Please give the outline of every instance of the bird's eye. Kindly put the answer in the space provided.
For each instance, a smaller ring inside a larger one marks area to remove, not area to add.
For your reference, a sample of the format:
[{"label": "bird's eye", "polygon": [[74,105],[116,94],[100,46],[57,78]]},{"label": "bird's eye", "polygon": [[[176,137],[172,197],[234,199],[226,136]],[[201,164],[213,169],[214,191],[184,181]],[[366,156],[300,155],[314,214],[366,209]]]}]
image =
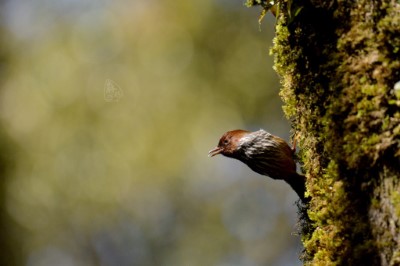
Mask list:
[{"label": "bird's eye", "polygon": [[225,145],[229,143],[229,142],[226,138],[223,143],[225,144]]}]

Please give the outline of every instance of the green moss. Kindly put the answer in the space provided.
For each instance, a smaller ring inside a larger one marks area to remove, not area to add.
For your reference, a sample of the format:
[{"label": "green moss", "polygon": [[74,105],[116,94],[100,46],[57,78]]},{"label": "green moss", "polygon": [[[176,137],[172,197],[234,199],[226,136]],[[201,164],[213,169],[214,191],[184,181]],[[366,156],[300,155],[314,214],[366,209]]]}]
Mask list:
[{"label": "green moss", "polygon": [[[300,139],[300,157],[307,176],[307,195],[313,197],[309,205],[308,214],[311,231],[307,230],[302,239],[305,246],[305,263],[315,265],[357,265],[376,264],[395,256],[393,245],[395,234],[387,228],[391,218],[398,222],[399,199],[394,187],[388,189],[381,185],[387,174],[383,169],[391,169],[400,176],[398,165],[400,138],[400,117],[396,95],[393,88],[400,74],[399,50],[400,44],[400,6],[393,1],[375,6],[369,1],[315,1],[311,1],[311,6],[300,0],[295,4],[305,7],[295,19],[289,23],[287,1],[280,1],[282,11],[277,18],[276,35],[271,53],[275,56],[275,69],[280,76],[282,86],[280,94],[285,104],[283,108],[286,115],[293,123],[294,130]],[[390,194],[397,218],[389,210],[382,207]],[[372,218],[375,214],[382,217],[382,222],[378,223]]]},{"label": "green moss", "polygon": [[392,195],[391,196],[392,203],[395,209],[395,214],[398,216],[396,217],[400,217],[400,192],[398,191],[393,191]]}]

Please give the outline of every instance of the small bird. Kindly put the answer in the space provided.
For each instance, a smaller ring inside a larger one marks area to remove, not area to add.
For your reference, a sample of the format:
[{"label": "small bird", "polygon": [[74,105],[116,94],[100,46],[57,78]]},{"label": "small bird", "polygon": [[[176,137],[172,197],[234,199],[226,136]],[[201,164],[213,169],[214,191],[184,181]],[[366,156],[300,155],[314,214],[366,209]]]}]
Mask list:
[{"label": "small bird", "polygon": [[295,191],[303,202],[306,202],[305,195],[305,176],[296,172],[296,164],[294,160],[295,146],[292,148],[281,138],[273,135],[262,129],[254,132],[242,130],[235,130],[226,132],[220,139],[217,147],[209,151],[209,158],[219,154],[239,160],[248,165],[254,171],[262,175],[268,176],[274,179],[280,179],[286,181]]}]

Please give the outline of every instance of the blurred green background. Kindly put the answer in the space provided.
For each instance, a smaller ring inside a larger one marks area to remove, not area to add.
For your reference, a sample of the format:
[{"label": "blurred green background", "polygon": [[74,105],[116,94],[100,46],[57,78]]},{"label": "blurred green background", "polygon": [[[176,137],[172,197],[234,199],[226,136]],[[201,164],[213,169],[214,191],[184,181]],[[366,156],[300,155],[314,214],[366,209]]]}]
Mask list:
[{"label": "blurred green background", "polygon": [[302,249],[296,230],[296,197],[287,184],[258,175],[240,162],[222,157],[208,158],[207,154],[225,131],[239,128],[253,130],[263,128],[288,140],[290,127],[282,112],[278,79],[272,68],[272,57],[268,55],[274,32],[274,19],[269,13],[260,28],[257,21],[261,9],[244,7],[244,0],[148,1],[117,1],[63,0],[55,1],[1,0],[0,88],[1,206],[1,263],[8,265],[50,266],[57,265],[217,265],[221,266],[240,265],[301,265],[298,257]]}]

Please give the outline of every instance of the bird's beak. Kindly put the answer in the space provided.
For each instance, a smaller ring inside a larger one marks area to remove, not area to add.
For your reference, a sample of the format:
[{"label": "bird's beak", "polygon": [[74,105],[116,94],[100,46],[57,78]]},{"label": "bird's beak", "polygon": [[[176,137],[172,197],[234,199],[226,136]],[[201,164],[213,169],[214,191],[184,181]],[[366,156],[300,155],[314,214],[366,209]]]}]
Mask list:
[{"label": "bird's beak", "polygon": [[223,151],[223,148],[219,147],[217,147],[209,151],[208,156],[211,157],[212,157],[219,154]]}]

